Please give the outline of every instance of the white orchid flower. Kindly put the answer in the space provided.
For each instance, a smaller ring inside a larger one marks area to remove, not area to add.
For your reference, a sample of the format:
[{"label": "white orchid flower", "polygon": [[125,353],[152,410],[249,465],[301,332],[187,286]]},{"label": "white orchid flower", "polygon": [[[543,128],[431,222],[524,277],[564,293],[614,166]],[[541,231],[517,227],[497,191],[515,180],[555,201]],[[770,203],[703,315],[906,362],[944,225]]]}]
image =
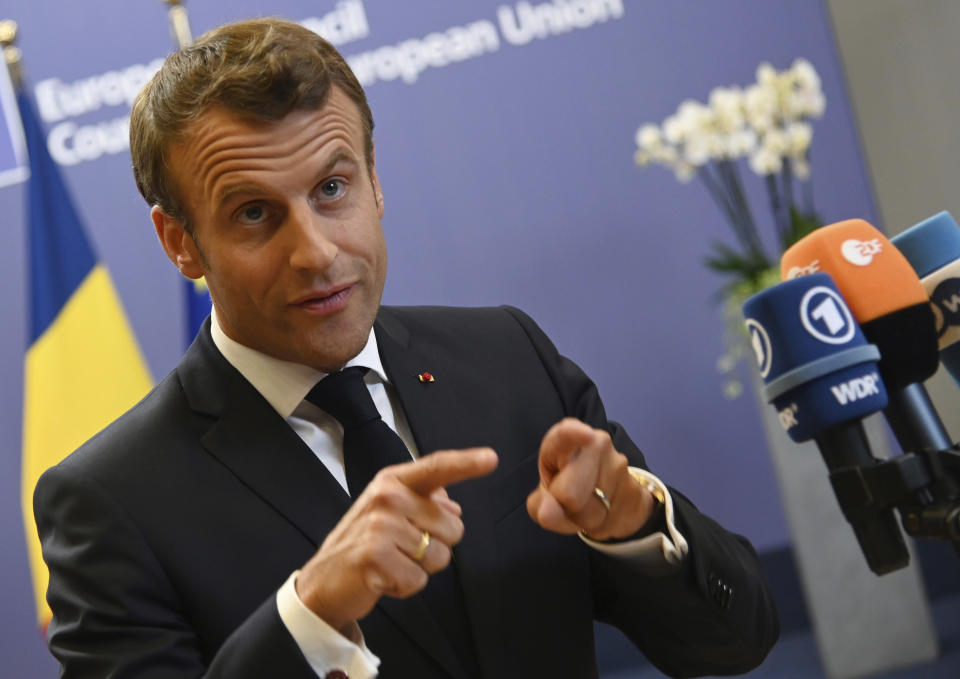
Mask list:
[{"label": "white orchid flower", "polygon": [[713,116],[715,126],[720,133],[729,134],[743,126],[745,120],[744,109],[744,93],[737,87],[723,88],[717,87],[710,93],[709,103]]},{"label": "white orchid flower", "polygon": [[772,87],[776,86],[778,74],[772,65],[767,62],[763,62],[757,67],[756,74],[756,81],[759,85],[767,87]]},{"label": "white orchid flower", "polygon": [[685,144],[683,151],[683,159],[687,164],[698,167],[703,165],[714,157],[713,150],[713,145],[710,139],[711,135],[701,133],[689,136]]},{"label": "white orchid flower", "polygon": [[674,114],[665,119],[663,125],[663,136],[670,144],[677,144],[682,142],[686,135],[685,121],[678,115]]},{"label": "white orchid flower", "polygon": [[727,138],[728,154],[730,158],[737,158],[745,156],[751,153],[757,147],[758,136],[754,130],[748,128],[744,128],[732,134]]},{"label": "white orchid flower", "polygon": [[752,85],[744,93],[744,111],[749,124],[757,133],[763,133],[774,125],[778,107],[778,99],[776,89],[770,86]]},{"label": "white orchid flower", "polygon": [[774,174],[778,172],[782,169],[782,159],[780,155],[772,152],[764,146],[762,146],[751,155],[749,162],[750,168],[757,174],[763,176]]},{"label": "white orchid flower", "polygon": [[763,136],[761,146],[771,153],[778,156],[784,155],[789,152],[790,144],[790,139],[784,130],[775,128],[766,132]]},{"label": "white orchid flower", "polygon": [[787,140],[787,147],[785,152],[789,155],[794,156],[804,156],[812,143],[813,131],[811,124],[804,122],[792,122],[785,128],[784,133]]},{"label": "white orchid flower", "polygon": [[803,181],[809,180],[811,173],[811,169],[808,160],[804,157],[795,157],[791,159],[791,165],[794,175],[799,179]]},{"label": "white orchid flower", "polygon": [[818,73],[810,62],[803,58],[798,58],[792,63],[791,70],[799,87],[806,90],[821,90],[821,82]]},{"label": "white orchid flower", "polygon": [[656,124],[648,123],[641,126],[637,132],[635,138],[638,148],[648,150],[655,148],[662,144],[662,134],[660,129]]}]

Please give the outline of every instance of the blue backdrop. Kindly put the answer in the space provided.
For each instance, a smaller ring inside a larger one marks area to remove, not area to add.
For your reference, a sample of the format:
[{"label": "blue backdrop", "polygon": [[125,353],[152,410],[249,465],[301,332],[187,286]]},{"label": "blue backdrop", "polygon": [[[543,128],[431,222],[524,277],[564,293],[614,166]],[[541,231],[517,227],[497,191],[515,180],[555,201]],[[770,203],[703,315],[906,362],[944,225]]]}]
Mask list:
[{"label": "blue backdrop", "polygon": [[[827,222],[859,216],[877,224],[861,154],[826,11],[821,2],[746,0],[675,2],[671,0],[556,0],[550,5],[570,21],[537,27],[519,2],[413,0],[401,3],[378,0],[237,0],[231,3],[193,0],[187,3],[195,34],[232,19],[269,13],[325,27],[365,79],[376,122],[376,159],[386,198],[385,228],[391,256],[385,302],[472,305],[510,303],[531,312],[559,346],[596,380],[611,416],[625,424],[657,473],[731,528],[748,536],[761,551],[784,547],[789,539],[753,396],[726,401],[716,363],[723,350],[721,317],[710,299],[722,281],[701,265],[710,241],[728,236],[724,220],[699,184],[680,185],[670,172],[657,168],[641,171],[633,163],[634,133],[641,122],[663,120],[685,98],[704,100],[715,85],[750,84],[762,60],[784,69],[798,56],[810,59],[820,74],[828,104],[825,117],[814,125],[813,185],[818,211]],[[117,0],[83,3],[48,0],[6,0],[2,13],[20,23],[26,73],[48,127],[51,151],[60,161],[96,247],[110,270],[155,377],[173,367],[183,349],[180,281],[159,247],[130,172],[123,131],[132,93],[172,46],[164,3]],[[22,360],[26,342],[23,186],[0,188],[7,246],[0,251],[1,313],[7,328],[0,339],[0,427],[5,443],[0,459],[0,650],[5,676],[48,676],[54,672],[34,623],[19,511],[19,476]],[[759,216],[767,217],[761,182],[748,176],[747,189]]]}]

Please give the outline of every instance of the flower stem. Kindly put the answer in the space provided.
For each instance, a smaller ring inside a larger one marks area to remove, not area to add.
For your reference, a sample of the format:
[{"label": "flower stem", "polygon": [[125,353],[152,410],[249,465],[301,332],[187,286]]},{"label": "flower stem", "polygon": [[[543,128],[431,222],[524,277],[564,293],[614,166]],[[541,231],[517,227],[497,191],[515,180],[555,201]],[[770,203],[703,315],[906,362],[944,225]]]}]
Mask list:
[{"label": "flower stem", "polygon": [[730,161],[725,161],[730,181],[736,200],[741,207],[741,212],[744,218],[745,229],[747,230],[751,248],[756,256],[760,259],[766,259],[752,212],[742,190],[742,185],[737,165]]},{"label": "flower stem", "polygon": [[784,158],[781,176],[784,189],[784,194],[786,198],[785,205],[788,219],[789,217],[789,210],[794,207],[793,182],[793,174],[791,162],[789,158]]},{"label": "flower stem", "polygon": [[771,205],[771,209],[779,239],[781,244],[781,248],[785,247],[786,240],[788,231],[783,219],[783,212],[781,198],[777,182],[776,175],[769,174],[765,176],[765,181]]},{"label": "flower stem", "polygon": [[[801,186],[803,198],[803,212],[809,217],[815,213],[813,189],[812,182],[812,178],[809,177],[801,182]],[[810,151],[808,151],[804,161],[809,165],[810,163]]]},{"label": "flower stem", "polygon": [[732,161],[726,160],[718,163],[726,187],[737,210],[740,220],[740,237],[746,251],[754,262],[766,262],[766,257],[759,239],[755,223],[753,217],[743,193],[736,167]]},{"label": "flower stem", "polygon": [[743,244],[748,245],[745,241],[738,215],[728,196],[724,192],[717,179],[711,172],[709,167],[705,166],[701,166],[698,170],[698,175],[703,182],[712,198],[726,215],[735,233]]}]

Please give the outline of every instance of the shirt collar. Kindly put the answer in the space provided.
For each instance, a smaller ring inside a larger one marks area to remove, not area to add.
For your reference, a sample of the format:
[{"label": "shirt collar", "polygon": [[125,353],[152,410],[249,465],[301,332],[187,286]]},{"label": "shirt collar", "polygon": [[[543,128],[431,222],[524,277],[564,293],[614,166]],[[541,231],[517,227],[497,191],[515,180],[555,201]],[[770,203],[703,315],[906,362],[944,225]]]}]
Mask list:
[{"label": "shirt collar", "polygon": [[[313,386],[327,374],[311,367],[273,357],[239,343],[226,335],[221,328],[215,309],[211,314],[211,333],[213,342],[229,363],[235,367],[284,419],[289,418]],[[383,383],[389,382],[380,359],[376,337],[372,327],[367,341],[362,350],[343,367],[362,366],[376,374]]]}]

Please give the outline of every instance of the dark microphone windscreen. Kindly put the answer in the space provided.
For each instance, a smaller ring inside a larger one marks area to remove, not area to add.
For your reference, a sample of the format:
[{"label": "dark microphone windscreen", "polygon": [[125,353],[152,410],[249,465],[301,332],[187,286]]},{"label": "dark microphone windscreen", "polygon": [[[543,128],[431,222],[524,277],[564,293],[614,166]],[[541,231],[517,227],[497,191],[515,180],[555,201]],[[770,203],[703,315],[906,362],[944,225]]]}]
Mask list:
[{"label": "dark microphone windscreen", "polygon": [[936,322],[941,361],[953,378],[960,384],[960,228],[949,212],[943,211],[921,222],[892,238],[892,242],[904,255],[919,277],[930,299]]}]

